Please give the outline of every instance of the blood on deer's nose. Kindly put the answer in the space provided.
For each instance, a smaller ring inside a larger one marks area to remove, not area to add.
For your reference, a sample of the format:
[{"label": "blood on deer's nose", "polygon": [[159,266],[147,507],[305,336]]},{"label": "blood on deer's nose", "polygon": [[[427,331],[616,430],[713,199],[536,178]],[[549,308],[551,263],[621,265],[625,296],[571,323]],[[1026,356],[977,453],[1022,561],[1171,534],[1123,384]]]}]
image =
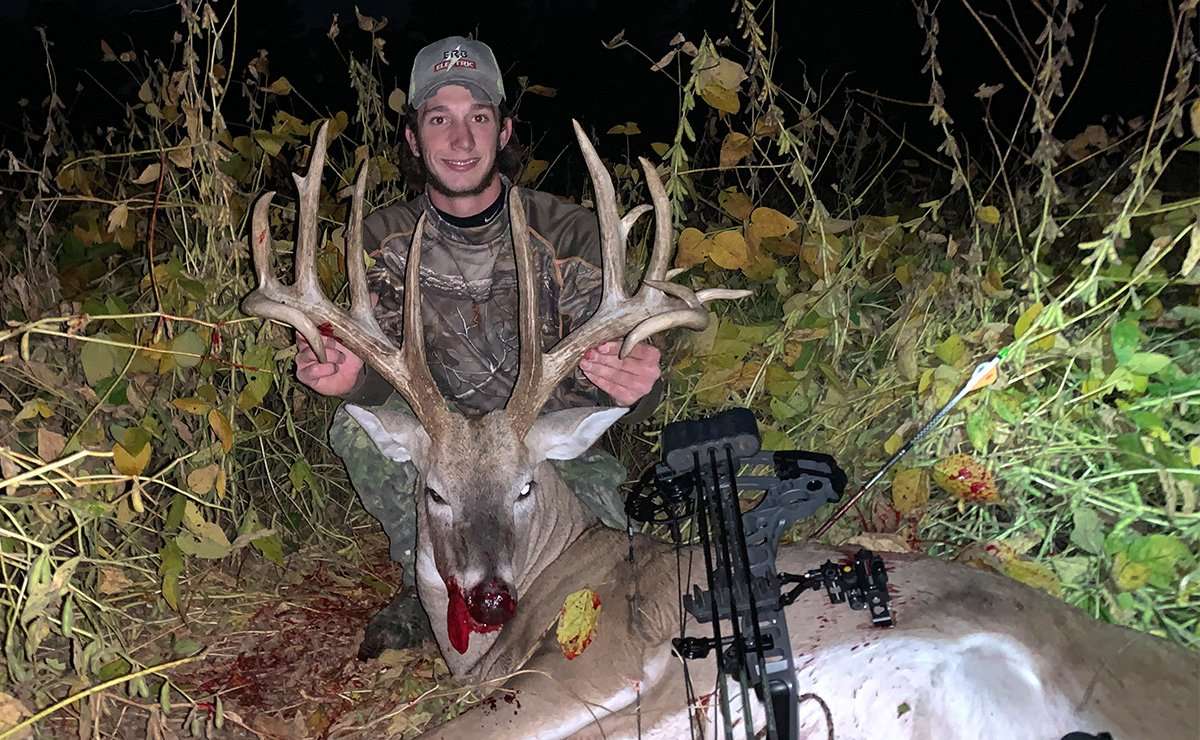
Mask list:
[{"label": "blood on deer's nose", "polygon": [[476,622],[487,625],[500,625],[508,621],[515,613],[516,601],[514,596],[506,584],[497,578],[493,578],[478,585],[472,589],[467,600],[471,616]]}]

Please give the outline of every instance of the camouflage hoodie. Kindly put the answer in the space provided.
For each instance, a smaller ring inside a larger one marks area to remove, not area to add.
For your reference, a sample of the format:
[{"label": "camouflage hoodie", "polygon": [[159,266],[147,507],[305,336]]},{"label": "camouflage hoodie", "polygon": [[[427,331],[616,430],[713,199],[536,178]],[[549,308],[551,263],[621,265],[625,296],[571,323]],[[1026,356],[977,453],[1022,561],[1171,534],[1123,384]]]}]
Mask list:
[{"label": "camouflage hoodie", "polygon": [[[364,221],[364,246],[376,262],[367,272],[369,287],[380,299],[375,312],[385,332],[398,339],[402,333],[403,284],[408,250],[418,217],[427,213],[423,238],[420,276],[422,313],[427,361],[434,379],[445,397],[463,414],[480,415],[505,405],[515,382],[518,368],[517,310],[517,280],[508,210],[504,206],[490,223],[470,228],[457,227],[443,218],[425,194],[410,201],[376,211]],[[537,276],[538,304],[543,350],[548,350],[596,311],[601,296],[601,259],[598,223],[592,210],[561,201],[550,194],[522,188],[520,193],[524,203]],[[562,382],[546,405],[545,410],[594,405],[612,405],[612,401],[578,371]],[[368,405],[382,402],[392,390],[376,373],[368,372],[346,399]],[[630,416],[643,417],[656,405],[658,393],[651,392]]]}]

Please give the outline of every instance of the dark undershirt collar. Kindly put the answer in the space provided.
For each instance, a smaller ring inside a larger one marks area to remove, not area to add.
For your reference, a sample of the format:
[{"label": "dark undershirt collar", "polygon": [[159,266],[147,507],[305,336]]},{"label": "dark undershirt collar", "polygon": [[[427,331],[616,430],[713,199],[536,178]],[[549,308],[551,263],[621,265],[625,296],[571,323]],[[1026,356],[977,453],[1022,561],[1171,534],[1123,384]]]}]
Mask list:
[{"label": "dark undershirt collar", "polygon": [[433,206],[441,218],[450,225],[459,228],[472,228],[486,225],[492,222],[502,212],[507,192],[507,186],[505,186],[494,202],[482,211],[471,216],[463,217],[453,215]]}]

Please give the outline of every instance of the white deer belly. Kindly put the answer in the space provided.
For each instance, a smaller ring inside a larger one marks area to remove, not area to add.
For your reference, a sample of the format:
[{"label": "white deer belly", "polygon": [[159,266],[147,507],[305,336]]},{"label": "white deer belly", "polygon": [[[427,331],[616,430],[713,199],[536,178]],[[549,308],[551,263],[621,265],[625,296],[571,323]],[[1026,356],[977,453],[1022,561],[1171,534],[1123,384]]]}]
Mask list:
[{"label": "white deer belly", "polygon": [[[981,633],[959,638],[895,636],[821,647],[817,653],[798,657],[797,664],[798,692],[805,697],[799,705],[799,739],[824,740],[831,736],[841,740],[1057,740],[1072,731],[1102,731],[1104,727],[1087,727],[1062,691],[1044,682],[1037,671],[1038,662],[1024,645],[1003,634]],[[724,738],[722,718],[712,685],[695,688],[704,717],[701,735],[707,738]],[[687,717],[679,714],[643,730],[645,739],[689,737]],[[729,693],[735,738],[745,738],[738,683],[730,681]],[[764,706],[750,693],[755,731],[765,728]],[[831,735],[825,709],[833,722]]]}]

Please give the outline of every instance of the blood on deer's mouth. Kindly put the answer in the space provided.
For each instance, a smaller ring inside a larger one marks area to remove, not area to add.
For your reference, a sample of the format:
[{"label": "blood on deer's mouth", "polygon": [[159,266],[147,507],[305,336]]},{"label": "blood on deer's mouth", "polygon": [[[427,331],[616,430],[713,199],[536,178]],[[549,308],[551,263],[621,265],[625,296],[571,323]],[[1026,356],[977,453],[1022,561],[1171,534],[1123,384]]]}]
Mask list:
[{"label": "blood on deer's mouth", "polygon": [[[472,609],[455,579],[451,578],[445,581],[449,599],[447,611],[447,631],[450,644],[458,653],[463,654],[469,649],[470,633],[485,633],[497,631],[503,626],[503,621],[492,624],[484,623],[476,620],[471,614]],[[515,611],[515,603],[508,607],[509,612]]]}]

